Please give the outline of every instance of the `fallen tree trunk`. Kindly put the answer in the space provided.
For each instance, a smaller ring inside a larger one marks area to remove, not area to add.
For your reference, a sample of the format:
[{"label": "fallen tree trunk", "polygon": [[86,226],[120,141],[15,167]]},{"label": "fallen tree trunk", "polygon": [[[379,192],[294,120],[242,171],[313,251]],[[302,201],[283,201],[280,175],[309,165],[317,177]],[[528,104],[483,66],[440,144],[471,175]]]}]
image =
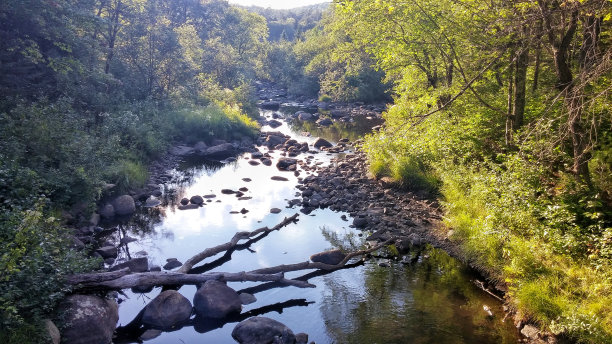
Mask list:
[{"label": "fallen tree trunk", "polygon": [[277,282],[283,284],[302,288],[315,287],[315,286],[306,282],[288,279],[285,279],[283,273],[266,274],[256,274],[247,272],[227,273],[223,272],[202,274],[189,274],[174,272],[146,272],[142,273],[127,274],[113,279],[109,279],[104,276],[95,276],[100,274],[87,274],[91,276],[78,275],[69,277],[67,281],[78,288],[95,288],[122,289],[136,287],[148,287],[162,285],[174,285],[197,284],[203,283],[210,280],[216,280],[226,282],[244,282],[248,281],[257,282]]},{"label": "fallen tree trunk", "polygon": [[137,287],[147,287],[169,285],[199,284],[211,280],[216,280],[226,282],[275,282],[280,285],[304,288],[316,287],[305,280],[295,279],[286,279],[283,273],[293,271],[310,270],[334,271],[342,268],[353,258],[368,254],[394,242],[395,238],[390,239],[376,246],[363,250],[347,254],[343,260],[335,265],[308,261],[296,264],[282,265],[254,270],[253,271],[232,273],[226,272],[219,272],[200,274],[189,273],[194,265],[207,258],[225,251],[235,249],[241,239],[249,239],[261,234],[265,234],[277,230],[297,220],[298,214],[295,214],[272,228],[265,227],[249,232],[239,232],[228,242],[205,250],[186,261],[177,272],[153,272],[131,273],[128,268],[116,271],[73,275],[67,277],[66,281],[77,289],[123,289]]}]

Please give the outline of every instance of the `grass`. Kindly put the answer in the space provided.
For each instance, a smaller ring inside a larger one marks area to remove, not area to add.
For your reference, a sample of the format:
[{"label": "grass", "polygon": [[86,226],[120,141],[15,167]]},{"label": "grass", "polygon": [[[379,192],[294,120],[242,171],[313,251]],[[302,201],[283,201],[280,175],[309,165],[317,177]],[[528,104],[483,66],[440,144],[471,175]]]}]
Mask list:
[{"label": "grass", "polygon": [[447,211],[445,225],[454,231],[453,240],[461,246],[470,260],[491,273],[492,278],[508,285],[510,302],[523,318],[537,323],[555,333],[568,336],[580,343],[612,343],[612,270],[610,264],[597,264],[585,257],[573,257],[557,248],[556,238],[561,237],[561,230],[550,225],[542,211],[538,208],[534,194],[525,176],[518,178],[511,173],[481,169],[456,168],[443,173],[441,191]]},{"label": "grass", "polygon": [[243,136],[253,136],[258,126],[257,122],[240,111],[238,107],[232,106],[225,106],[212,104],[208,106],[199,108],[186,108],[176,112],[174,119],[174,126],[176,129],[176,135],[189,142],[195,142],[200,140],[209,141],[216,138],[235,139],[239,139]]}]

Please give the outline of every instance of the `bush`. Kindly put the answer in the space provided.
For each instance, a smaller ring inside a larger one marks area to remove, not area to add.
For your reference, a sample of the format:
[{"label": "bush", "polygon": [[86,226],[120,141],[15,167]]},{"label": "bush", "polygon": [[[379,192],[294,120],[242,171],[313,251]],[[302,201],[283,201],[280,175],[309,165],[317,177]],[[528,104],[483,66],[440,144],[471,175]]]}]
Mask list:
[{"label": "bush", "polygon": [[58,220],[43,208],[48,200],[38,199],[32,209],[20,210],[2,207],[0,215],[0,321],[3,342],[9,342],[23,336],[24,333],[35,336],[27,338],[30,343],[42,342],[36,338],[42,334],[36,332],[32,324],[40,323],[42,318],[50,314],[69,289],[62,279],[68,274],[90,270],[100,262],[86,258],[80,253],[69,248],[70,242],[67,230],[59,225]]}]

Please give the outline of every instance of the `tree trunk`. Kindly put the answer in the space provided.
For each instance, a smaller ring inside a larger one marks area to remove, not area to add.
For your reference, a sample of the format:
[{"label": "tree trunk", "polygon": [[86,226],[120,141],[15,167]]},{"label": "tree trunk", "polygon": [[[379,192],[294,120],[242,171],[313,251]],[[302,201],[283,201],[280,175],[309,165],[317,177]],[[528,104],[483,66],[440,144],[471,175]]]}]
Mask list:
[{"label": "tree trunk", "polygon": [[114,52],[116,40],[119,29],[119,23],[120,15],[122,4],[121,0],[118,0],[112,15],[111,21],[111,25],[109,29],[109,34],[107,52],[104,73],[108,74],[110,70],[110,64],[114,56]]},{"label": "tree trunk", "polygon": [[524,114],[526,101],[526,84],[528,64],[528,58],[529,52],[527,46],[520,51],[520,52],[516,59],[515,63],[514,92],[514,101],[512,115],[512,131],[515,132],[523,125]]},{"label": "tree trunk", "polygon": [[508,85],[507,96],[507,112],[506,117],[505,140],[506,146],[510,146],[512,143],[512,139],[513,107],[514,103],[513,99],[514,93],[514,70],[515,66],[512,60],[514,53],[510,53],[511,61],[509,67]]}]

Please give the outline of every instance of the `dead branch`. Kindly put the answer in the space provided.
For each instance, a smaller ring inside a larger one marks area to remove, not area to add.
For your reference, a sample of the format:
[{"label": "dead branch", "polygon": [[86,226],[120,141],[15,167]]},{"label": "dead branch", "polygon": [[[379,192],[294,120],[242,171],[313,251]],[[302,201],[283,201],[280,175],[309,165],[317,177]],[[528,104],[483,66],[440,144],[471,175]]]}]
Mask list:
[{"label": "dead branch", "polygon": [[326,264],[318,262],[312,262],[308,261],[300,263],[285,265],[281,265],[249,271],[249,273],[258,274],[282,273],[294,271],[314,269],[325,270],[336,270],[342,268],[351,259],[358,256],[362,256],[368,254],[394,242],[398,238],[392,238],[371,248],[347,254],[345,258],[339,263],[335,265]]},{"label": "dead branch", "polygon": [[283,221],[272,228],[271,229],[267,227],[260,228],[250,232],[237,232],[229,242],[210,248],[208,248],[189,259],[184,263],[178,271],[182,273],[187,273],[198,263],[207,258],[222,252],[227,251],[235,247],[240,240],[252,238],[259,234],[272,232],[297,221],[298,213],[297,213],[292,216],[283,220]]}]

